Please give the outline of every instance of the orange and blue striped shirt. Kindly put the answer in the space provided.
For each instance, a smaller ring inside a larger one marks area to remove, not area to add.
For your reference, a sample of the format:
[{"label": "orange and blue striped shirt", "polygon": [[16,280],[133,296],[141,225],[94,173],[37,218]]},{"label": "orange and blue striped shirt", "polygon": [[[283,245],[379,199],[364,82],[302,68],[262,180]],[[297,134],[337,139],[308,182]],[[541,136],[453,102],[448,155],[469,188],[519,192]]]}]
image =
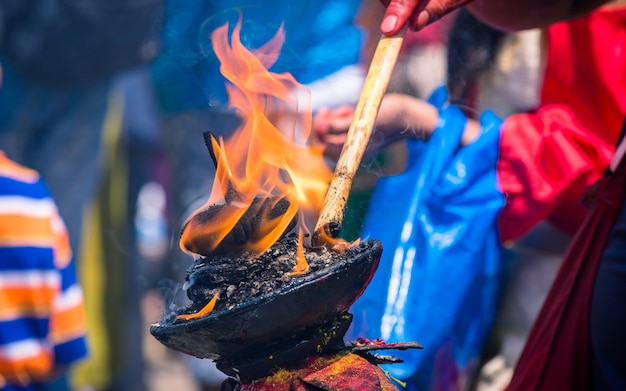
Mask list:
[{"label": "orange and blue striped shirt", "polygon": [[78,282],[66,229],[47,186],[36,171],[26,168],[10,160],[0,150],[0,391],[36,390],[38,379],[45,379],[55,368],[68,366],[87,355],[86,332],[86,318],[82,290]]}]

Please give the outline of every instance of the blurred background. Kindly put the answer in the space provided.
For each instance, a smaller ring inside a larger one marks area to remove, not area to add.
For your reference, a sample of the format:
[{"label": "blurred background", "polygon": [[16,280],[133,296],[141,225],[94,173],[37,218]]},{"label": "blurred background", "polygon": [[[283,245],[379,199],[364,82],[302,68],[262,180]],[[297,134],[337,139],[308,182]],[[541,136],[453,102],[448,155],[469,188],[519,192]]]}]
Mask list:
[{"label": "blurred background", "polygon": [[[201,137],[205,130],[228,136],[239,122],[228,109],[218,63],[211,46],[210,32],[227,21],[243,20],[242,43],[254,49],[269,40],[283,24],[287,38],[279,60],[271,69],[277,72],[289,71],[311,90],[312,109],[356,102],[377,38],[383,7],[375,0],[276,1],[269,8],[264,1],[74,0],[0,1],[0,62],[3,74],[0,90],[0,148],[16,161],[39,170],[49,185],[68,227],[88,310],[90,358],[72,368],[68,376],[49,388],[54,390],[103,391],[217,390],[224,376],[205,360],[196,360],[165,348],[149,335],[149,326],[186,301],[182,286],[185,270],[193,260],[178,249],[178,236],[185,218],[207,200],[215,171]],[[454,12],[420,32],[409,34],[388,90],[426,99],[437,86],[447,83],[452,98],[472,117],[491,107],[501,117],[537,107],[542,79],[544,34],[538,30],[505,34],[481,24],[464,11]],[[570,237],[546,222],[535,233],[507,246],[508,283],[503,296],[503,306],[481,365],[465,388],[482,390],[499,389],[507,382],[526,335]],[[372,190],[380,176],[401,172],[406,164],[406,147],[398,141],[364,163],[352,188],[343,235],[350,240],[358,236]]]}]

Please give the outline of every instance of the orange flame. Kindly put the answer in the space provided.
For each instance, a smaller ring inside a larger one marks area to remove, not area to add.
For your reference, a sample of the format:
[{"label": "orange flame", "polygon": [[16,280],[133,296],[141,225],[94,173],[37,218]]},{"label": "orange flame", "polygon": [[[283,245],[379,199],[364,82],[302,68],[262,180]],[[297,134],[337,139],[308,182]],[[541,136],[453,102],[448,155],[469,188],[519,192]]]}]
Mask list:
[{"label": "orange flame", "polygon": [[253,211],[258,222],[256,230],[263,235],[255,235],[246,245],[246,249],[254,254],[262,253],[275,243],[295,218],[300,232],[310,232],[324,200],[331,174],[324,160],[322,148],[308,145],[311,128],[311,117],[310,102],[298,102],[295,92],[303,88],[289,73],[275,74],[267,70],[276,60],[284,39],[284,32],[282,26],[272,39],[262,47],[252,52],[246,49],[240,41],[241,20],[234,28],[230,45],[228,37],[228,24],[216,29],[211,36],[214,50],[221,63],[221,72],[233,85],[227,85],[230,106],[244,119],[241,126],[230,138],[211,141],[217,162],[216,175],[209,201],[193,215],[213,205],[223,205],[206,224],[194,223],[192,229],[185,229],[181,238],[181,248],[185,251],[184,244],[197,237],[212,237],[207,251],[212,251],[233,229],[248,210],[259,206],[253,203],[255,199],[285,200],[289,202],[285,212],[278,216],[269,216],[268,210],[272,210],[273,206]]},{"label": "orange flame", "polygon": [[357,246],[360,244],[361,239],[359,238],[352,242],[350,242],[341,238],[335,238],[330,235],[325,228],[316,233],[320,236],[320,242],[323,243],[333,250],[342,253],[346,251],[349,248]]},{"label": "orange flame", "polygon": [[293,270],[289,273],[287,273],[287,277],[306,273],[309,269],[309,265],[305,257],[304,249],[303,234],[300,230],[298,237],[298,244],[296,253],[297,255],[296,264]]},{"label": "orange flame", "polygon": [[188,314],[181,314],[176,317],[176,320],[182,319],[183,320],[189,320],[199,318],[208,314],[212,312],[217,302],[221,290],[218,290],[211,299],[201,310],[196,313]]}]

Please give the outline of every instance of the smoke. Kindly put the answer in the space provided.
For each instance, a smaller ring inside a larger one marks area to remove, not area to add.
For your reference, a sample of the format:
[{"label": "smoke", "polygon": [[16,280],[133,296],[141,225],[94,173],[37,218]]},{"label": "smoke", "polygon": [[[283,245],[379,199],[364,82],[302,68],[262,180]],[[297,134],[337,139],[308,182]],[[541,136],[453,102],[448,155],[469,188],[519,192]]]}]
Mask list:
[{"label": "smoke", "polygon": [[174,280],[168,279],[161,279],[158,284],[158,291],[164,303],[163,314],[164,318],[174,317],[178,314],[178,310],[190,304],[191,302],[187,297],[183,284]]}]

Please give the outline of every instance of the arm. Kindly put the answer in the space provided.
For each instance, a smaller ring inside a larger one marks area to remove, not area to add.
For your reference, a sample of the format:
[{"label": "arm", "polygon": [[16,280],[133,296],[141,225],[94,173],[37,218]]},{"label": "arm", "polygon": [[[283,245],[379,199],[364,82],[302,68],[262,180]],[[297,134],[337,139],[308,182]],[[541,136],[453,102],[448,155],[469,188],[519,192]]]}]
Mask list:
[{"label": "arm", "polygon": [[86,333],[87,323],[81,287],[78,282],[76,272],[66,228],[55,207],[49,215],[49,220],[54,266],[60,278],[60,288],[52,299],[48,338],[54,349],[53,362],[51,370],[45,373],[31,373],[33,381],[44,383],[52,382],[65,373],[76,362],[86,357],[87,353]]},{"label": "arm", "polygon": [[[405,94],[389,93],[384,96],[378,114],[374,132],[368,146],[367,155],[371,155],[394,142],[404,138],[412,138],[427,139],[432,132],[436,128],[439,117],[437,108],[425,101]],[[327,155],[337,159],[341,151],[354,113],[354,107],[345,105],[332,109],[320,109],[313,118],[313,128],[318,139],[325,145]],[[470,143],[479,134],[480,126],[476,120],[468,120],[462,141],[463,145]]]},{"label": "arm", "polygon": [[[0,271],[3,275],[9,272],[15,282],[0,287],[1,298],[0,302],[4,317],[0,323],[0,345],[5,351],[0,370],[0,378],[11,384],[26,385],[34,380],[47,381],[61,373],[68,364],[85,355],[84,318],[78,317],[71,319],[67,316],[77,308],[82,311],[82,297],[72,293],[73,283],[66,278],[73,273],[68,237],[48,188],[36,171],[21,166],[10,160],[0,151],[0,238],[2,242],[0,249],[0,257],[4,266]],[[27,352],[9,347],[11,346],[28,346]],[[72,349],[74,354],[66,354],[70,345],[77,349]]]},{"label": "arm", "polygon": [[499,149],[500,155],[498,162],[498,181],[506,198],[506,204],[499,217],[501,241],[513,240],[525,234],[541,220],[548,219],[566,232],[573,233],[583,220],[585,212],[579,203],[586,189],[602,175],[610,159],[614,148],[581,126],[576,120],[571,110],[563,106],[553,105],[539,109],[535,114],[517,114],[507,118],[503,124]]},{"label": "arm", "polygon": [[44,383],[53,381],[67,371],[76,362],[86,357],[87,353],[86,333],[87,322],[81,286],[78,281],[67,231],[55,205],[48,216],[48,223],[50,227],[50,241],[52,249],[53,266],[60,279],[58,289],[52,298],[50,319],[49,324],[48,339],[54,350],[53,365],[49,373],[32,373],[33,380]]},{"label": "arm", "polygon": [[395,35],[407,22],[412,30],[418,30],[439,19],[451,11],[467,4],[470,11],[482,21],[494,27],[506,30],[519,30],[537,27],[543,27],[555,22],[581,16],[608,2],[607,0],[531,0],[525,1],[511,0],[392,0],[380,0],[388,6],[380,27],[382,33],[388,35]]},{"label": "arm", "polygon": [[[544,219],[548,219],[566,232],[573,233],[581,223],[585,212],[579,203],[586,189],[601,177],[613,153],[614,147],[581,126],[570,109],[559,105],[552,105],[539,109],[536,113],[512,115],[505,120],[501,130],[498,166],[498,183],[506,198],[506,204],[499,217],[500,236],[503,242],[519,238]],[[405,95],[387,94],[383,100],[377,119],[376,128],[368,147],[369,154],[400,138],[427,138],[436,126],[438,115],[437,110],[426,102]],[[344,107],[327,113],[323,112],[314,119],[314,129],[332,157],[339,155],[354,110]],[[462,141],[463,145],[473,142],[481,127],[475,120],[468,120]]]},{"label": "arm", "polygon": [[54,261],[61,278],[60,290],[54,300],[53,305],[53,310],[50,321],[50,338],[54,347],[55,359],[55,372],[53,376],[60,374],[70,366],[87,355],[86,333],[87,329],[87,322],[82,290],[78,280],[69,240],[65,226],[60,216],[56,213],[50,218],[55,237],[54,250]]},{"label": "arm", "polygon": [[544,27],[556,22],[582,16],[605,4],[609,0],[529,0],[525,1],[507,0],[482,0],[469,3],[467,7],[477,18],[490,26],[504,30],[521,30],[539,27]]}]

